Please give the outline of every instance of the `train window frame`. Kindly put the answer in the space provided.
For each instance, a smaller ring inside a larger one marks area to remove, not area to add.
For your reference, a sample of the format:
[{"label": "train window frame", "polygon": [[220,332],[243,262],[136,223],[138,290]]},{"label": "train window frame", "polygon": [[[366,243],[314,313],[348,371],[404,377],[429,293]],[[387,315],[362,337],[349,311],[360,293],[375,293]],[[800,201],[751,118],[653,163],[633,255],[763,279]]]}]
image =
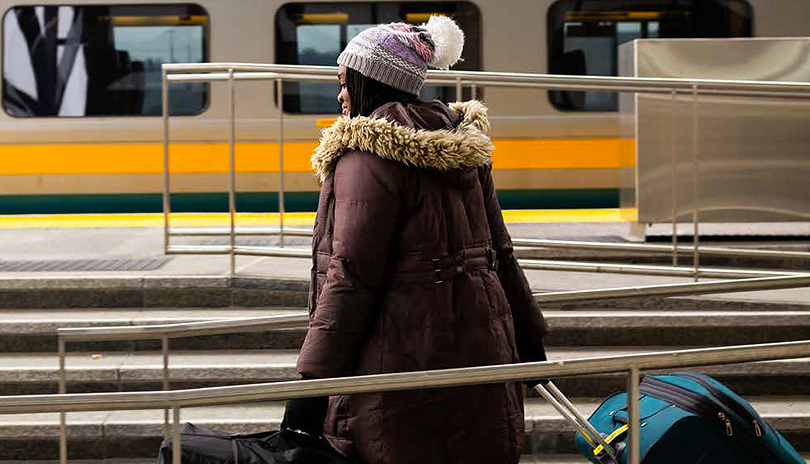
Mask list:
[{"label": "train window frame", "polygon": [[[674,0],[556,0],[547,9],[547,44],[548,74],[595,75],[618,75],[618,46],[626,41],[620,43],[620,34],[617,26],[621,24],[639,24],[641,38],[687,38],[710,37],[754,37],[754,8],[748,0],[711,0],[711,5],[706,1],[702,8],[724,7],[730,10],[726,17],[714,16],[713,21],[720,18],[729,20],[722,34],[711,35],[703,34],[699,31],[692,34],[662,35],[662,21],[653,17],[660,18],[661,13],[673,14],[673,9],[665,10],[666,5],[686,4],[693,11],[695,0],[685,2]],[[585,32],[581,37],[603,37],[612,39],[612,61],[609,65],[613,74],[601,73],[587,74],[587,51],[581,49],[566,51],[565,42],[568,37],[566,28],[578,28]],[[590,93],[591,97],[610,95],[610,92],[556,91],[551,90],[547,92],[549,103],[559,111],[575,113],[609,113],[618,111],[617,104],[618,96],[614,94],[610,97],[610,102],[599,107],[588,107],[587,97]],[[607,17],[603,20],[593,19],[593,25],[584,21],[568,21],[568,14],[578,14],[583,16],[603,14]],[[606,32],[611,27],[615,28],[612,35],[589,35],[604,27]],[[607,13],[626,14],[628,19],[624,20],[611,19]],[[649,37],[649,25],[655,22],[656,37]],[[704,18],[695,23],[708,22]],[[671,29],[675,30],[679,26],[675,24]],[[739,23],[731,24],[732,19]]]},{"label": "train window frame", "polygon": [[[167,10],[174,8],[185,8],[192,12],[186,15],[176,14],[178,16],[204,16],[205,20],[201,25],[200,49],[201,63],[209,62],[211,54],[212,16],[206,7],[201,4],[193,2],[161,3],[128,3],[120,4],[98,3],[83,4],[76,2],[66,2],[53,4],[48,3],[26,4],[15,4],[6,9],[0,17],[0,36],[4,38],[2,49],[0,53],[0,105],[6,115],[14,119],[25,120],[60,119],[99,118],[105,119],[114,118],[160,118],[161,114],[139,114],[116,113],[75,115],[71,114],[63,115],[56,114],[34,115],[15,114],[8,108],[6,99],[5,86],[2,82],[5,78],[5,67],[6,49],[5,32],[6,16],[13,13],[15,9],[27,7],[59,7],[112,8],[125,10],[155,8]],[[197,117],[207,112],[211,108],[212,92],[210,83],[200,83],[203,89],[201,105],[193,112],[183,113],[176,113],[170,110],[170,116],[185,118]],[[158,14],[147,14],[142,16],[167,16]]]},{"label": "train window frame", "polygon": [[[299,27],[303,25],[335,25],[342,26],[339,31],[338,53],[344,49],[349,38],[349,27],[359,25],[372,25],[395,21],[401,21],[416,24],[426,22],[430,14],[446,14],[452,5],[465,22],[459,23],[463,30],[468,24],[472,31],[465,30],[465,45],[461,62],[453,69],[476,70],[483,70],[483,17],[480,9],[476,3],[470,0],[416,1],[367,1],[359,0],[344,2],[334,0],[329,2],[312,2],[300,1],[284,3],[276,10],[274,18],[274,62],[280,64],[300,64],[297,35]],[[336,98],[338,87],[336,78],[331,98],[334,102],[334,108],[325,109],[325,104],[312,111],[302,111],[301,82],[284,82],[284,112],[293,115],[318,115],[339,114],[339,108]],[[438,87],[435,98],[446,100],[456,100],[454,86],[425,86],[425,90],[434,91],[433,87]],[[294,14],[317,16],[322,15],[325,22],[312,21],[295,23],[291,18]],[[381,5],[388,9],[397,9],[397,17],[378,10]],[[461,99],[471,98],[471,89],[464,88]],[[366,12],[369,16],[368,21],[352,21]],[[332,59],[325,65],[337,66]],[[275,91],[273,104],[278,105]],[[367,11],[358,11],[363,7],[369,7]],[[483,93],[479,88],[478,97]]]}]

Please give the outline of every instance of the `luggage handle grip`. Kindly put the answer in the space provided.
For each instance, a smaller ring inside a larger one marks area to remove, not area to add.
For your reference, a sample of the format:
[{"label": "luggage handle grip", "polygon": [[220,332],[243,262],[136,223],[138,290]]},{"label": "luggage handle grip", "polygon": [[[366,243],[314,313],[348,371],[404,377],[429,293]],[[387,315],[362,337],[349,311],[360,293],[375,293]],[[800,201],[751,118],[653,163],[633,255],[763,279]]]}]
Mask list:
[{"label": "luggage handle grip", "polygon": [[594,451],[599,447],[614,460],[618,460],[615,451],[605,440],[602,436],[581,414],[565,395],[549,380],[544,386],[541,382],[534,387],[565,419],[573,425],[582,436],[584,436]]}]

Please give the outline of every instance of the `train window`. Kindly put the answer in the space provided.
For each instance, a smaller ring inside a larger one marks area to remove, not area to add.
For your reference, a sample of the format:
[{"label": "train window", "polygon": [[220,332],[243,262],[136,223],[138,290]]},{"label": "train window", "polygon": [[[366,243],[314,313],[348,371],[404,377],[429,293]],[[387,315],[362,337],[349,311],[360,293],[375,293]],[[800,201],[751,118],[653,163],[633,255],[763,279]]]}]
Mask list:
[{"label": "train window", "polygon": [[[481,65],[480,50],[480,13],[472,2],[386,2],[309,3],[291,3],[283,5],[276,14],[276,62],[280,64],[325,65],[334,66],[340,52],[352,38],[362,31],[378,23],[401,22],[420,24],[426,22],[431,14],[441,14],[453,18],[465,33],[465,46],[461,62],[453,69],[466,70],[479,70]],[[284,83],[284,109],[291,113],[314,114],[339,113],[339,106],[336,100],[338,89],[336,83]],[[436,86],[425,86],[422,91],[421,99],[439,98],[448,101],[456,100],[454,87]],[[469,89],[465,89],[463,98],[469,98]]]},{"label": "train window", "polygon": [[[550,7],[548,15],[549,73],[554,74],[614,76],[618,74],[618,46],[638,38],[703,38],[750,37],[753,33],[752,9],[746,0],[559,0]],[[550,102],[560,110],[589,111],[615,111],[618,107],[618,94],[606,92],[549,91]]]},{"label": "train window", "polygon": [[[161,64],[171,62],[203,62],[208,60],[208,15],[201,6],[192,4],[143,5],[19,6],[9,9],[3,17],[3,78],[2,103],[6,112],[14,117],[66,116],[113,116],[130,115],[159,116],[162,112],[161,87]],[[204,110],[208,101],[209,85],[202,83],[174,84],[170,97],[170,110],[173,115],[194,115]]]}]

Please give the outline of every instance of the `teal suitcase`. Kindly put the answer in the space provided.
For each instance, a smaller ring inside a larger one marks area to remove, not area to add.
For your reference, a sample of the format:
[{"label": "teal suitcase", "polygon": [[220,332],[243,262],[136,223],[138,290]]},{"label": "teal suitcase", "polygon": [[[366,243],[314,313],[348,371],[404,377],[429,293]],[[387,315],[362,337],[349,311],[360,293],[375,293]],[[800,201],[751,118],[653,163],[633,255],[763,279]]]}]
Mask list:
[{"label": "teal suitcase", "polygon": [[[639,411],[641,420],[640,447],[641,463],[648,464],[807,464],[784,437],[765,422],[751,405],[721,383],[706,375],[692,372],[683,372],[660,376],[644,375],[641,382]],[[628,418],[626,393],[617,393],[604,400],[588,420],[590,424],[609,444],[616,459],[611,456],[591,438],[585,438],[583,427],[578,426],[577,445],[585,457],[595,464],[625,464],[628,460],[626,443]]]}]

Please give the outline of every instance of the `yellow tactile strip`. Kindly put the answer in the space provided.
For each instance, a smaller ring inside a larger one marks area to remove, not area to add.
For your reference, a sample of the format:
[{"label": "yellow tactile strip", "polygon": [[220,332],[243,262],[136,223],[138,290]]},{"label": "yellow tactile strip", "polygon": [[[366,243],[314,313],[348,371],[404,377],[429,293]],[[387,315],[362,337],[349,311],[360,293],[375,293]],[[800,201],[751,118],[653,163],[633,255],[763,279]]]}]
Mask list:
[{"label": "yellow tactile strip", "polygon": [[[164,222],[164,216],[159,213],[145,213],[141,214],[65,214],[43,215],[18,215],[0,216],[0,228],[82,228],[105,227],[162,227]],[[508,210],[503,212],[506,223],[535,223],[620,222],[633,220],[633,211],[617,209],[573,209],[571,210]],[[225,226],[229,224],[229,215],[225,213],[171,213],[171,227],[208,226]],[[236,224],[242,226],[259,226],[278,225],[280,221],[279,213],[237,213]],[[285,213],[284,218],[285,225],[294,226],[313,225],[315,213]]]}]

